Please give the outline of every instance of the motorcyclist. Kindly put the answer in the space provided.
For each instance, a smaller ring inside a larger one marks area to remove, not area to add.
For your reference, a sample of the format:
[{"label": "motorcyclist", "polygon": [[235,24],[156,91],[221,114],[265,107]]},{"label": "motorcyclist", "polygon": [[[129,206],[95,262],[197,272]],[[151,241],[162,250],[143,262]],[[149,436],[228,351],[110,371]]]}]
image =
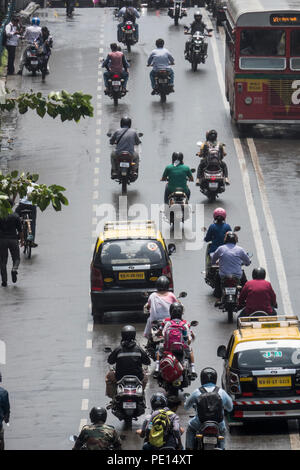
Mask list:
[{"label": "motorcyclist", "polygon": [[144,374],[142,366],[145,365],[150,365],[151,361],[146,352],[136,343],[136,328],[130,325],[125,325],[121,331],[121,344],[113,351],[111,353],[108,358],[108,363],[111,365],[116,364],[115,368],[115,372],[113,371],[108,372],[106,379],[106,395],[111,398],[114,398],[116,391],[116,386],[117,382],[127,375],[135,375],[142,383],[145,389],[147,382],[147,376]]},{"label": "motorcyclist", "polygon": [[127,21],[131,21],[135,26],[135,38],[137,42],[139,38],[139,26],[136,22],[136,18],[140,18],[140,15],[136,8],[133,7],[133,1],[131,0],[126,0],[125,2],[125,6],[120,9],[117,16],[123,18],[123,19],[122,23],[119,23],[118,28],[118,41],[122,43],[122,28],[125,24]]},{"label": "motorcyclist", "polygon": [[[150,400],[152,414],[148,416],[144,421],[141,429],[139,429],[135,432],[142,438],[144,438],[143,450],[154,451],[157,449],[161,449],[165,448],[177,450],[182,450],[183,448],[181,441],[181,434],[182,428],[180,428],[179,418],[177,414],[168,407],[168,398],[162,393],[158,392],[153,394]],[[170,421],[170,426],[167,431],[167,435],[165,437],[165,443],[160,447],[156,447],[149,442],[149,438],[151,430],[153,427],[153,419],[161,413],[161,412],[166,413]]]},{"label": "motorcyclist", "polygon": [[171,66],[175,64],[174,58],[166,48],[164,48],[164,40],[160,38],[156,40],[156,49],[153,50],[150,55],[147,62],[147,66],[151,66],[153,67],[150,73],[150,77],[152,88],[151,94],[154,95],[156,94],[155,85],[155,76],[158,70],[167,70],[169,71],[171,91],[174,91],[174,72]]},{"label": "motorcyclist", "polygon": [[20,61],[18,74],[22,76],[23,70],[23,68],[25,64],[27,55],[27,52],[31,45],[35,43],[36,39],[37,40],[41,33],[42,29],[40,25],[40,18],[36,17],[33,17],[31,21],[31,26],[26,27],[25,32],[23,36],[23,39],[27,41],[27,45],[23,51],[21,55],[21,59]]},{"label": "motorcyclist", "polygon": [[194,15],[194,21],[191,23],[189,28],[185,26],[185,33],[191,35],[191,38],[186,42],[185,47],[185,57],[187,60],[189,52],[192,36],[198,31],[203,34],[206,31],[209,36],[211,36],[211,29],[208,29],[206,24],[202,21],[202,15],[200,11],[196,11]]},{"label": "motorcyclist", "polygon": [[93,407],[90,412],[91,425],[85,425],[82,429],[79,436],[78,436],[74,445],[73,450],[121,450],[121,440],[116,430],[112,426],[105,424],[107,417],[107,412],[105,408],[97,407]]},{"label": "motorcyclist", "polygon": [[46,65],[47,69],[47,75],[49,72],[48,62],[51,54],[51,49],[53,46],[53,39],[48,28],[46,26],[42,27],[41,32],[36,41],[35,40],[36,47],[41,49],[43,54],[43,59]]},{"label": "motorcyclist", "polygon": [[103,62],[102,67],[108,69],[103,75],[105,86],[104,94],[107,94],[108,90],[108,81],[110,77],[114,73],[119,75],[124,81],[123,85],[123,89],[126,90],[128,79],[129,74],[128,73],[129,64],[126,59],[124,53],[118,50],[118,46],[115,42],[110,45],[111,51]]},{"label": "motorcyclist", "polygon": [[[9,395],[7,391],[7,390],[2,387],[0,387],[0,451],[5,449],[4,440],[4,436],[3,421],[8,424],[9,423],[10,413],[10,408]],[[0,374],[0,382],[2,381],[1,372]]]},{"label": "motorcyclist", "polygon": [[271,283],[265,280],[266,272],[264,268],[260,267],[258,268],[254,268],[252,272],[252,279],[245,284],[240,294],[239,299],[238,310],[243,309],[240,313],[238,317],[247,316],[257,311],[263,311],[271,315],[276,315],[275,307],[277,307],[276,295],[271,285]]},{"label": "motorcyclist", "polygon": [[157,292],[154,292],[149,296],[148,301],[145,306],[145,309],[150,311],[150,315],[147,320],[146,326],[144,332],[144,337],[149,338],[151,331],[151,325],[154,321],[163,320],[169,316],[169,310],[171,304],[177,301],[176,297],[173,293],[169,291],[169,286],[170,282],[167,276],[162,275],[158,278],[156,282],[156,286]]},{"label": "motorcyclist", "polygon": [[219,272],[216,278],[215,295],[217,299],[214,306],[219,306],[221,303],[222,290],[221,283],[223,278],[227,276],[234,276],[240,280],[242,286],[245,284],[247,280],[244,272],[242,269],[242,265],[248,266],[251,264],[251,260],[243,248],[237,245],[238,239],[237,235],[233,232],[230,231],[226,233],[224,240],[224,244],[219,247],[215,252],[211,254],[211,263],[214,264],[219,260]]},{"label": "motorcyclist", "polygon": [[214,210],[213,215],[214,222],[210,225],[204,238],[204,241],[208,243],[211,242],[208,253],[213,253],[218,247],[224,244],[224,238],[226,233],[232,230],[230,225],[225,222],[227,215],[225,209],[220,207]]},{"label": "motorcyclist", "polygon": [[183,163],[183,154],[180,152],[173,152],[172,157],[172,163],[166,167],[162,176],[161,181],[168,181],[168,182],[165,188],[164,200],[165,204],[168,204],[169,195],[173,193],[177,188],[182,188],[184,191],[188,199],[190,198],[190,190],[187,185],[187,180],[191,182],[194,181],[192,173],[190,168]]},{"label": "motorcyclist", "polygon": [[204,171],[208,164],[208,159],[210,152],[210,148],[218,148],[218,157],[219,163],[222,169],[225,180],[225,184],[229,185],[230,183],[228,177],[228,169],[226,164],[223,160],[226,154],[225,149],[225,144],[217,142],[217,137],[218,135],[216,130],[212,129],[206,133],[206,142],[201,145],[200,151],[198,154],[201,159],[201,161],[198,167],[196,185],[200,185],[204,175]]},{"label": "motorcyclist", "polygon": [[[195,362],[193,350],[190,346],[191,343],[194,338],[194,335],[190,328],[188,321],[182,319],[184,308],[182,304],[178,301],[172,304],[171,304],[169,312],[170,316],[163,321],[161,325],[157,334],[164,337],[167,330],[170,325],[174,321],[179,324],[181,322],[184,324],[183,329],[183,338],[184,342],[183,347],[186,354],[189,360],[191,368],[192,377],[193,381],[197,376],[197,374],[195,371]],[[162,345],[157,352],[156,357],[155,371],[152,377],[157,378],[159,374],[159,365],[160,359],[164,351],[164,345]]]},{"label": "motorcyclist", "polygon": [[113,179],[117,177],[117,167],[118,157],[121,153],[125,151],[130,153],[133,157],[133,161],[135,164],[136,177],[138,173],[139,163],[139,156],[137,152],[135,152],[134,146],[140,144],[141,142],[136,131],[133,129],[131,129],[132,120],[127,116],[123,116],[120,121],[120,128],[114,133],[110,139],[110,144],[112,145],[116,144],[116,149],[111,155],[111,160],[112,172],[111,176]]},{"label": "motorcyclist", "polygon": [[[204,423],[200,421],[197,414],[189,422],[186,434],[186,450],[193,450],[195,445],[195,437],[196,433],[200,431]],[[207,367],[202,370],[200,375],[201,385],[203,387],[209,392],[214,391],[217,381],[217,372],[212,367]],[[233,407],[233,402],[229,395],[222,388],[218,388],[218,393],[222,400],[224,409],[228,412],[232,411]],[[186,400],[184,406],[185,410],[189,410],[192,406],[196,407],[198,399],[202,392],[200,388],[197,388]],[[225,436],[226,429],[224,419],[219,425],[219,430],[221,435]],[[225,446],[225,439],[220,442],[223,449]]]}]

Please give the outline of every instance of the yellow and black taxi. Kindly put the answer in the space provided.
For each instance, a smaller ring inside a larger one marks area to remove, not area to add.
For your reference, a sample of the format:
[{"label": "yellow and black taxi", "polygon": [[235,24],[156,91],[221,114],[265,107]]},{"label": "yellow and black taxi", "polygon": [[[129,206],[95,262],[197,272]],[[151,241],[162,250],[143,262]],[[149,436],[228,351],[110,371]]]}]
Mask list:
[{"label": "yellow and black taxi", "polygon": [[233,333],[227,346],[219,346],[217,355],[225,360],[222,378],[222,386],[232,398],[234,407],[232,412],[227,414],[229,426],[241,424],[252,419],[282,419],[300,418],[300,342],[299,321],[297,316],[284,316],[245,317],[239,318],[237,328]]},{"label": "yellow and black taxi", "polygon": [[92,314],[98,321],[102,319],[105,312],[120,311],[142,310],[147,300],[149,294],[155,291],[155,284],[159,276],[163,274],[170,279],[170,290],[173,290],[173,284],[172,265],[170,256],[176,249],[175,244],[166,245],[161,233],[153,221],[117,221],[115,222],[107,222],[97,239],[91,264],[91,274],[90,278],[91,288],[91,294]]}]

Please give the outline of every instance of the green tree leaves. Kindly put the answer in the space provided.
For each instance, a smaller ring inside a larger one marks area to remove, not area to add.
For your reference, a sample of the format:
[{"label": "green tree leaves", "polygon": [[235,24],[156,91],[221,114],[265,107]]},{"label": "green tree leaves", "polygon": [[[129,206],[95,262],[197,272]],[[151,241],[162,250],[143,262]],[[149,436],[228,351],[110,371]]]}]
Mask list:
[{"label": "green tree leaves", "polygon": [[35,110],[38,115],[42,118],[47,114],[54,119],[59,115],[62,122],[67,120],[72,121],[79,122],[81,118],[89,117],[93,117],[93,107],[91,103],[92,96],[81,92],[76,92],[72,94],[64,90],[60,92],[51,92],[47,97],[43,97],[40,92],[36,93],[32,92],[28,93],[23,93],[16,97],[7,97],[5,103],[0,103],[0,111],[10,111],[17,107],[20,114],[25,114],[30,109]]},{"label": "green tree leaves", "polygon": [[28,197],[32,202],[35,205],[43,211],[51,204],[56,211],[61,211],[63,205],[68,205],[68,199],[62,194],[66,189],[62,186],[54,184],[47,187],[45,184],[38,184],[37,182],[39,175],[35,174],[31,175],[30,173],[22,173],[19,175],[18,171],[13,171],[5,175],[0,172],[0,217],[6,217],[12,210],[9,200],[15,200],[17,196],[24,197],[27,193],[27,188],[34,183],[34,188]]}]

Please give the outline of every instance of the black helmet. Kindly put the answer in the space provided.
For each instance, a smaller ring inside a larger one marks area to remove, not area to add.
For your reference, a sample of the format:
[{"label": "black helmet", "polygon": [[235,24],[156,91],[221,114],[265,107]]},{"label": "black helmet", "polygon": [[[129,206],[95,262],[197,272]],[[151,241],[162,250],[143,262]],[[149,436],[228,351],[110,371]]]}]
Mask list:
[{"label": "black helmet", "polygon": [[93,407],[90,412],[90,419],[93,424],[95,424],[101,421],[101,422],[105,423],[107,418],[107,412],[105,408],[99,407]]},{"label": "black helmet", "polygon": [[265,279],[266,275],[266,272],[264,268],[260,267],[258,268],[253,269],[252,274],[252,278],[255,279],[261,279],[259,280]]},{"label": "black helmet", "polygon": [[217,131],[212,129],[213,130],[208,131],[206,134],[206,140],[212,142],[216,141],[217,137]]},{"label": "black helmet", "polygon": [[161,39],[157,39],[156,42],[156,47],[159,48],[163,48],[164,46],[164,40],[160,38]]},{"label": "black helmet", "polygon": [[130,325],[127,325],[123,327],[121,331],[121,337],[123,341],[130,342],[131,340],[135,340],[136,335],[136,331],[135,327]]},{"label": "black helmet", "polygon": [[231,231],[227,231],[229,232],[226,232],[224,240],[224,243],[231,243],[236,244],[238,240],[238,239],[237,235],[233,232]]},{"label": "black helmet", "polygon": [[121,119],[120,124],[121,128],[127,127],[130,128],[131,126],[131,122],[132,122],[130,117],[126,116],[123,116]]},{"label": "black helmet", "polygon": [[182,317],[183,313],[183,305],[179,302],[176,302],[172,303],[169,310],[171,319],[178,318],[178,319]]},{"label": "black helmet", "polygon": [[212,383],[216,384],[217,382],[217,374],[216,370],[210,367],[209,367],[202,369],[200,376],[201,384],[203,385],[208,383]]},{"label": "black helmet", "polygon": [[170,288],[169,287],[170,282],[167,276],[163,275],[159,277],[156,282],[156,287],[158,291],[166,291]]},{"label": "black helmet", "polygon": [[173,152],[172,157],[172,163],[176,162],[174,161],[179,161],[181,164],[183,161],[183,153],[181,152]]},{"label": "black helmet", "polygon": [[202,15],[200,11],[196,11],[194,15],[194,19],[197,21],[201,21],[202,19]]},{"label": "black helmet", "polygon": [[156,392],[158,393],[153,394],[150,400],[151,407],[153,411],[162,408],[167,407],[167,400],[166,396],[162,393],[160,392]]}]

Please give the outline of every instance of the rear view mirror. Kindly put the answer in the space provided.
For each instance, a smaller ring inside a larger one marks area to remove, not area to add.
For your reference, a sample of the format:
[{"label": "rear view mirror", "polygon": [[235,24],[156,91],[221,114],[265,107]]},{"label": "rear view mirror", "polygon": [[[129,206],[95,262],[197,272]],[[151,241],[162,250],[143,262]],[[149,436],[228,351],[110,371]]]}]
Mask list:
[{"label": "rear view mirror", "polygon": [[194,327],[198,326],[199,322],[197,321],[193,321],[189,324],[193,327]]},{"label": "rear view mirror", "polygon": [[112,351],[111,347],[105,347],[103,351],[106,353],[111,353]]},{"label": "rear view mirror", "polygon": [[138,136],[141,137],[145,134],[142,133],[138,133]]},{"label": "rear view mirror", "polygon": [[187,295],[188,294],[184,291],[182,292],[178,295],[178,298],[185,298]]},{"label": "rear view mirror", "polygon": [[193,167],[191,170],[191,173],[195,173],[196,171],[195,167],[194,169]]},{"label": "rear view mirror", "polygon": [[209,33],[213,31],[213,29],[208,29],[208,31]]},{"label": "rear view mirror", "polygon": [[202,141],[198,141],[196,145],[200,147],[202,146],[203,142]]},{"label": "rear view mirror", "polygon": [[107,133],[107,136],[110,137],[113,135],[111,133]]},{"label": "rear view mirror", "polygon": [[234,228],[234,232],[240,231],[241,229],[241,227],[239,226],[235,226]]},{"label": "rear view mirror", "polygon": [[226,357],[226,346],[222,345],[218,347],[217,352],[217,356],[222,358],[223,359],[227,358]]},{"label": "rear view mirror", "polygon": [[175,244],[172,243],[168,245],[168,254],[171,255],[176,252],[176,248]]}]

